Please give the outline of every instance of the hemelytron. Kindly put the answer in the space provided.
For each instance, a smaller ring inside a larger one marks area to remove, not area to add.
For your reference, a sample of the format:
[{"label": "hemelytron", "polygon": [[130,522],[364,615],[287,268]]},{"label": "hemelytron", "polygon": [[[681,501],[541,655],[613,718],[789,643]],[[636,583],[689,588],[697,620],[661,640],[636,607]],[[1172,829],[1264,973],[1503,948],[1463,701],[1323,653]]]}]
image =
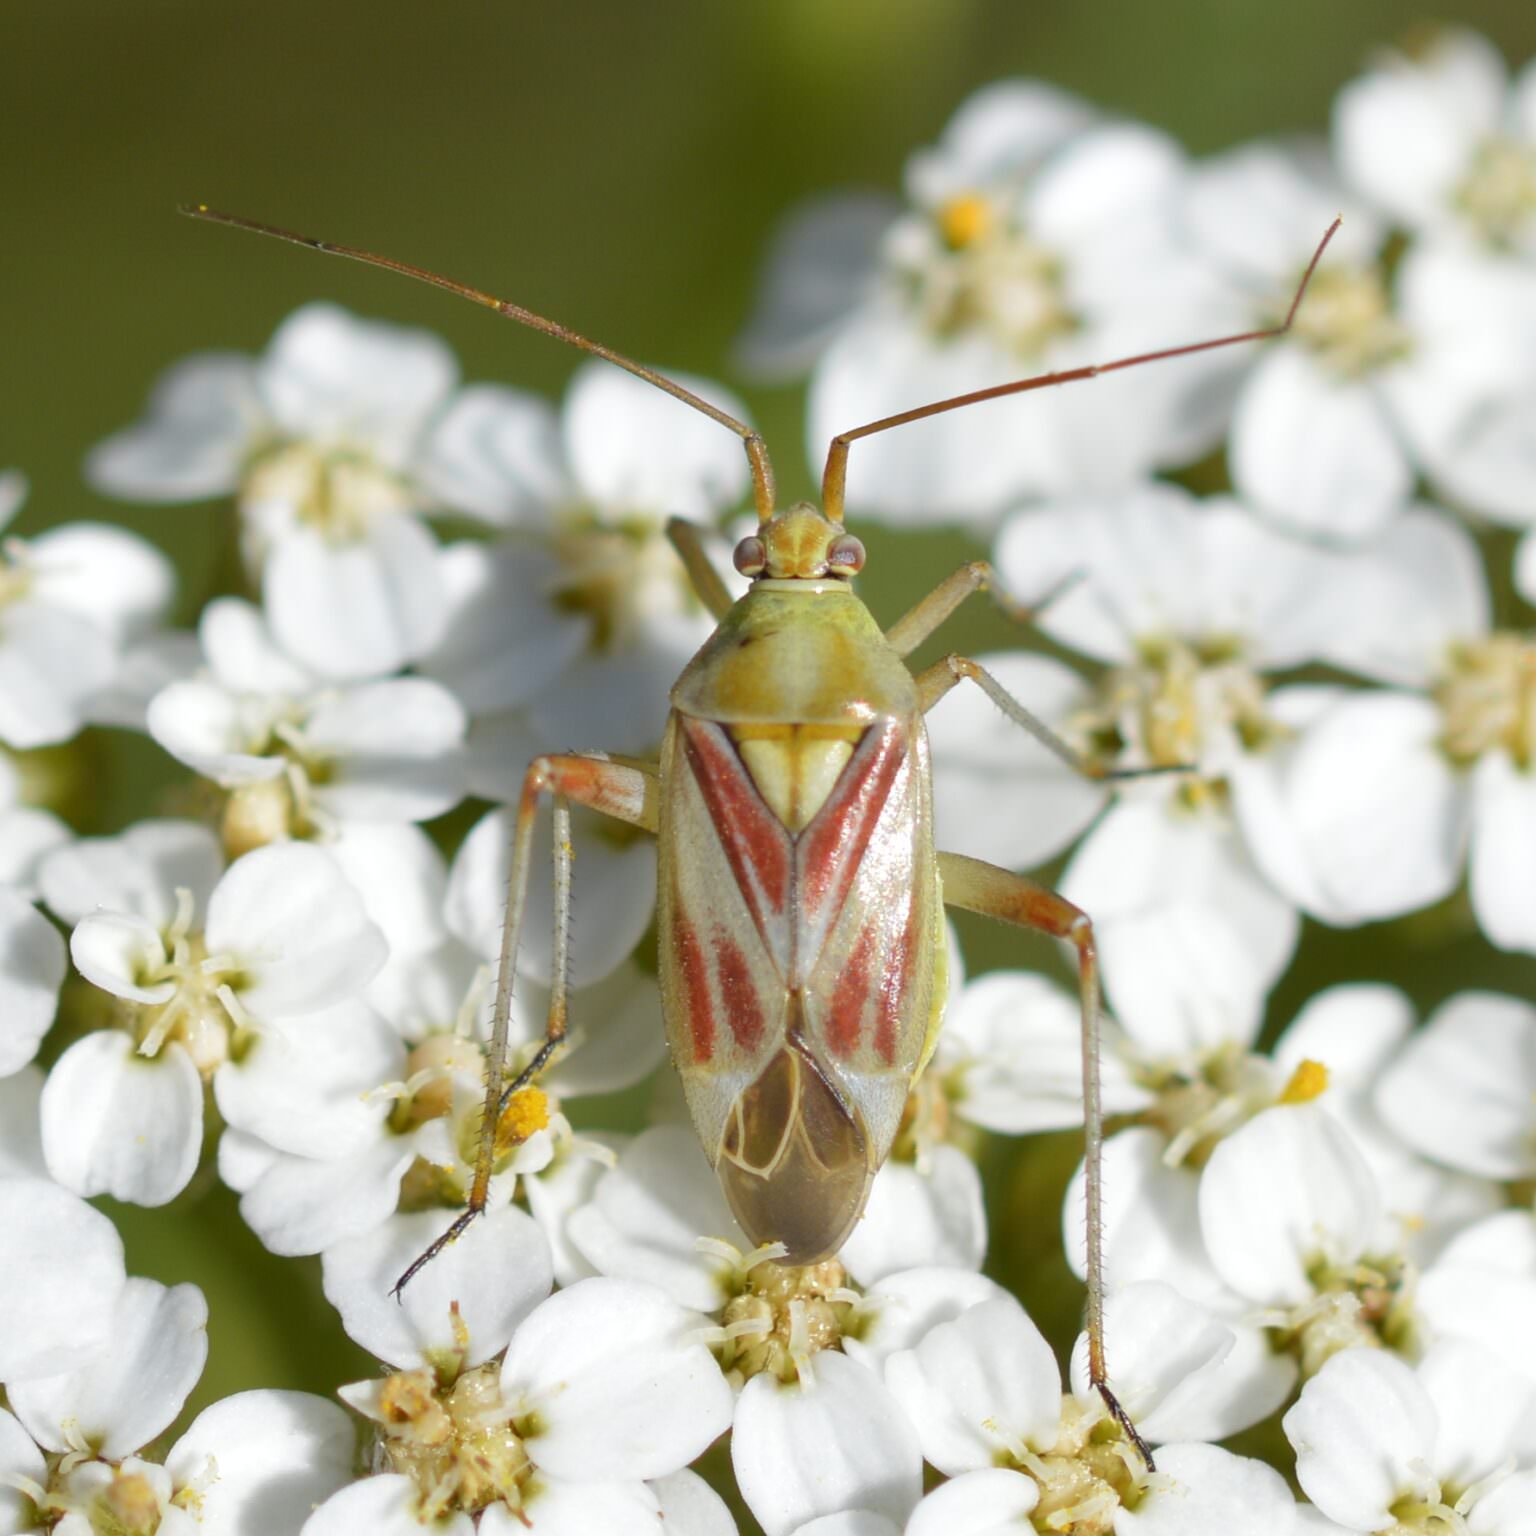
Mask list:
[{"label": "hemelytron", "polygon": [[[925,714],[960,681],[971,680],[1022,728],[1090,778],[1110,778],[1036,720],[973,660],[955,654],[914,675],[904,659],[977,590],[1024,618],[983,561],[964,565],[883,632],[852,587],[865,550],[843,527],[844,478],[851,443],[928,417],[1000,397],[1284,333],[1337,223],[1325,233],[1281,325],[977,390],[853,428],[830,443],[820,503],[778,508],[767,446],[755,431],[671,380],[542,316],[422,268],[197,206],[188,213],[404,274],[444,289],[627,370],[740,436],[749,458],[759,528],[736,546],[735,565],[752,586],[733,602],[694,525],[674,518],[667,530],[717,628],[677,681],[658,760],[615,762],[599,752],[539,756],[528,766],[517,811],[510,889],[486,1071],[486,1105],[474,1183],[466,1210],[401,1279],[401,1286],[486,1207],[501,1111],[548,1063],[567,1033],[566,947],[571,881],[569,805],[583,805],[658,836],[659,979],[669,1041],[695,1126],[740,1226],[754,1244],[783,1243],[783,1263],[806,1264],[834,1254],[850,1234],[895,1138],[908,1095],[935,1047],[944,999],[944,904],[980,913],[1072,943],[1078,956],[1086,1149],[1087,1324],[1091,1381],[1150,1467],[1151,1455],[1110,1390],[1104,1353],[1098,966],[1091,918],[1055,893],[1010,870],[934,849]],[[555,816],[555,949],[545,1044],[511,1084],[504,1081],[511,981],[526,898],[534,814],[547,793]]]}]

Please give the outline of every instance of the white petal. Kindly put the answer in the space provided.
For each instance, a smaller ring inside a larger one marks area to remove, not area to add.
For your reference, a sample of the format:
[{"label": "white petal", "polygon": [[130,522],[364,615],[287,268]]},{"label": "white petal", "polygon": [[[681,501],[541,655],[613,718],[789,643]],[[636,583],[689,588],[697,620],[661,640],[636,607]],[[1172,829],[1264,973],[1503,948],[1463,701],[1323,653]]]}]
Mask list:
[{"label": "white petal", "polygon": [[1259,1460],[1234,1455],[1218,1447],[1198,1443],[1164,1447],[1157,1456],[1159,1478],[1134,1511],[1117,1510],[1114,1528],[1117,1536],[1292,1536],[1296,1504],[1280,1474]]},{"label": "white petal", "polygon": [[126,1282],[122,1242],[110,1220],[49,1180],[22,1177],[0,1179],[0,1230],[6,1234],[6,1263],[0,1267],[0,1379],[11,1385],[36,1376],[49,1376],[81,1367],[109,1341],[116,1305]]},{"label": "white petal", "polygon": [[531,1529],[533,1536],[655,1536],[658,1531],[673,1536],[670,1520],[664,1525],[658,1498],[648,1485],[641,1482],[568,1482],[550,1477],[537,1477],[524,1491],[524,1505],[515,1516],[502,1505],[494,1505],[483,1514],[478,1529],[482,1536],[523,1536]]},{"label": "white petal", "polygon": [[1395,1061],[1388,1065],[1377,1086],[1374,1102],[1385,1123],[1408,1144],[1442,1164],[1498,1179],[1514,1179],[1536,1174],[1536,1009],[1518,999],[1474,990],[1457,995],[1441,1007],[1423,1029],[1409,1039]]},{"label": "white petal", "polygon": [[185,1188],[198,1166],[203,1126],[203,1087],[193,1060],[177,1042],[169,1042],[153,1059],[139,1055],[131,1035],[112,1028],[91,1033],[70,1047],[51,1070],[40,1104],[44,1153],[53,1178],[86,1197],[104,1194],[150,1208],[166,1204]]},{"label": "white petal", "polygon": [[[940,845],[1013,868],[1029,868],[1064,850],[1096,816],[1106,800],[1105,788],[1073,771],[1006,716],[978,688],[962,683],[936,706],[929,718],[933,738],[934,829]],[[1056,728],[1087,700],[1087,686],[1075,672],[1051,658],[1010,651],[977,658],[995,680],[1049,727]]]},{"label": "white petal", "polygon": [[213,677],[225,688],[233,692],[285,695],[307,693],[317,683],[314,674],[291,658],[273,638],[266,614],[255,604],[243,598],[219,597],[209,602],[200,615],[196,632]]},{"label": "white petal", "polygon": [[922,1500],[905,1527],[904,1536],[1010,1536],[1013,1532],[1030,1529],[1026,1520],[1038,1501],[1038,1486],[1022,1473],[1005,1468],[988,1468],[963,1474],[939,1486]]},{"label": "white petal", "polygon": [[1395,1055],[1413,1027],[1417,1015],[1409,998],[1396,987],[1371,983],[1345,983],[1314,994],[1275,1043],[1271,1054],[1276,1065],[1287,1078],[1306,1058],[1320,1062],[1328,1068],[1330,1094],[1350,1094],[1367,1090]]},{"label": "white petal", "polygon": [[208,1308],[202,1292],[191,1283],[168,1288],[153,1280],[134,1277],[122,1289],[113,1314],[111,1343],[82,1368],[71,1373],[13,1384],[9,1394],[12,1408],[39,1443],[54,1452],[66,1452],[84,1440],[102,1457],[115,1460],[137,1451],[163,1432],[176,1417],[201,1373],[208,1351]]},{"label": "white petal", "polygon": [[69,739],[83,723],[87,701],[110,682],[116,663],[112,642],[106,632],[88,619],[26,599],[8,604],[3,641],[0,645],[0,741],[20,751]]},{"label": "white petal", "polygon": [[[646,839],[619,846],[599,837],[585,836],[578,816],[575,821],[576,868],[572,879],[571,980],[577,986],[588,985],[611,973],[634,948],[649,925],[655,897],[655,847]],[[501,810],[481,819],[464,840],[450,870],[447,915],[451,930],[485,959],[493,963],[500,950],[510,864],[512,813]],[[518,956],[518,970],[544,985],[548,985],[553,925],[548,873],[553,856],[547,809],[534,836],[524,930]]]},{"label": "white petal", "polygon": [[731,1421],[731,1392],[712,1355],[702,1344],[687,1341],[698,1319],[649,1286],[602,1277],[580,1282],[546,1300],[517,1328],[502,1369],[503,1396],[521,1412],[536,1414],[535,1431],[525,1438],[535,1463],[559,1478],[659,1477],[690,1463]]},{"label": "white petal", "polygon": [[[1162,1282],[1143,1282],[1121,1289],[1107,1299],[1104,1320],[1105,1349],[1112,1369],[1112,1386],[1120,1403],[1150,1443],[1192,1438],[1185,1422],[1203,1415],[1202,1397],[1210,1376],[1233,1349],[1233,1332],[1212,1314]],[[1084,1332],[1075,1343],[1071,1367],[1073,1390],[1085,1401],[1094,1396],[1088,1373],[1088,1335]]]},{"label": "white petal", "polygon": [[71,523],[45,532],[26,545],[32,593],[38,600],[71,612],[101,627],[117,644],[162,622],[174,596],[175,570],[166,556],[144,540],[120,528],[98,523]]},{"label": "white petal", "polygon": [[46,1487],[48,1471],[41,1452],[26,1432],[9,1412],[0,1409],[0,1530],[8,1536],[17,1536],[38,1529],[35,1507],[28,1496],[9,1483],[8,1478],[21,1476]]},{"label": "white petal", "polygon": [[[342,1487],[318,1506],[303,1523],[299,1536],[418,1536],[427,1526],[422,1510],[423,1495],[411,1479],[398,1473],[368,1476]],[[430,1527],[436,1536],[474,1536],[475,1524],[469,1515],[461,1511],[449,1511],[433,1520]],[[486,1525],[488,1535],[495,1527]]]},{"label": "white petal", "polygon": [[1342,561],[1345,587],[1354,601],[1341,607],[1324,652],[1329,661],[1377,680],[1407,687],[1426,687],[1439,676],[1451,645],[1485,635],[1490,619],[1488,587],[1478,547],[1464,527],[1426,505],[1412,507],[1366,547]]},{"label": "white petal", "polygon": [[324,1158],[346,1156],[374,1137],[390,1106],[384,1098],[368,1095],[382,1084],[400,1081],[406,1076],[406,1048],[394,1029],[366,1005],[354,999],[294,1021],[280,1033],[258,1034],[240,1058],[223,1063],[215,1073],[214,1088],[221,1114],[229,1125],[257,1136],[277,1150],[305,1157]]},{"label": "white petal", "polygon": [[[589,619],[558,608],[554,595],[561,568],[555,554],[537,545],[511,541],[492,545],[476,542],[454,543],[440,553],[440,571],[446,590],[449,615],[445,630],[418,669],[448,686],[474,716],[521,706],[550,686],[585,647],[592,631]],[[519,772],[526,761],[512,766]]]},{"label": "white petal", "polygon": [[1430,701],[1416,696],[1380,692],[1348,697],[1315,722],[1298,748],[1291,773],[1291,809],[1302,848],[1331,908],[1357,921],[1400,914],[1438,900],[1454,888],[1459,876],[1467,839],[1468,802],[1462,784],[1439,750],[1441,714]]},{"label": "white petal", "polygon": [[882,194],[840,193],[813,197],[790,211],[771,235],[763,267],[763,276],[752,315],[738,346],[744,368],[757,378],[789,379],[806,370],[827,340],[869,292],[875,275],[881,239],[900,212],[900,204]]},{"label": "white petal", "polygon": [[164,1465],[180,1489],[206,1478],[197,1507],[202,1536],[282,1536],[297,1531],[312,1509],[350,1480],[355,1443],[354,1425],[342,1408],[320,1397],[301,1392],[256,1390],[224,1398],[202,1411],[167,1454]]},{"label": "white petal", "polygon": [[1307,1496],[1330,1517],[1358,1530],[1385,1530],[1395,1521],[1390,1507],[1403,1494],[1420,1485],[1430,1466],[1437,1429],[1437,1415],[1426,1392],[1405,1362],[1383,1350],[1353,1349],[1334,1354],[1305,1388],[1282,1422],[1297,1455],[1296,1476]]},{"label": "white petal", "polygon": [[360,441],[399,462],[427,417],[446,397],[456,381],[458,368],[443,341],[428,331],[360,319],[332,304],[310,303],[291,314],[276,331],[260,366],[260,386],[277,422],[290,436]]},{"label": "white petal", "polygon": [[253,364],[249,358],[230,353],[207,353],[190,356],[165,373],[157,383],[144,420],[102,441],[89,453],[85,468],[87,478],[98,491],[132,501],[160,502],[207,499],[234,490],[254,435],[260,430],[264,413],[256,393]]},{"label": "white petal", "polygon": [[188,631],[162,630],[128,642],[118,656],[118,664],[110,685],[93,695],[88,702],[88,723],[111,726],[144,734],[147,730],[147,709],[149,701],[168,684],[194,675],[202,659],[196,635]]},{"label": "white petal", "polygon": [[[943,1045],[946,1074],[959,1078],[954,1111],[973,1124],[1010,1135],[1082,1124],[1082,1026],[1079,1001],[1042,977],[1028,972],[994,971],[969,983],[951,1003],[945,1019]],[[1106,1038],[1100,1060],[1101,1092],[1106,1115],[1135,1112],[1152,1102],[1147,1091],[1135,1085],[1113,1042]]]},{"label": "white petal", "polygon": [[441,852],[427,834],[414,825],[344,822],[325,846],[364,901],[369,916],[387,936],[392,959],[405,954],[420,954],[437,949],[447,937],[441,913],[446,893],[446,866]]},{"label": "white petal", "polygon": [[[561,418],[567,457],[579,487],[605,520],[616,521],[628,514],[676,515],[707,522],[742,498],[749,481],[748,465],[739,440],[728,430],[644,382],[598,360],[582,365],[569,386]],[[718,384],[689,375],[672,373],[673,380],[740,421],[746,421],[746,406]]]},{"label": "white petal", "polygon": [[885,1360],[895,1351],[911,1349],[930,1331],[942,1323],[953,1322],[966,1310],[984,1301],[1000,1299],[1007,1294],[995,1281],[968,1269],[925,1267],[906,1270],[875,1283],[865,1291],[858,1308],[858,1336],[844,1336],[844,1350],[853,1358],[879,1372]]},{"label": "white petal", "polygon": [[0,881],[29,899],[37,898],[40,867],[48,855],[69,841],[74,833],[55,813],[26,806],[14,806],[9,809],[0,809]]},{"label": "white petal", "polygon": [[446,599],[437,567],[438,545],[426,528],[410,515],[380,512],[370,515],[364,536],[347,543],[330,543],[320,531],[303,527],[280,538],[269,554],[263,577],[263,598],[276,638],[287,651],[325,678],[358,679],[389,673],[427,653],[442,635],[447,619]]},{"label": "white petal", "polygon": [[1526,1470],[1512,1474],[1480,1497],[1469,1518],[1469,1530],[1475,1536],[1536,1536],[1536,1470]]},{"label": "white petal", "polygon": [[379,1228],[325,1250],[323,1266],[325,1295],[340,1312],[346,1333],[377,1357],[402,1370],[460,1356],[461,1343],[454,1319],[459,1318],[469,1337],[463,1367],[477,1366],[507,1346],[517,1326],[548,1293],[553,1279],[548,1245],[536,1221],[514,1206],[503,1205],[487,1212],[420,1272],[397,1298],[393,1284],[445,1229],[445,1213],[439,1209],[399,1215]]},{"label": "white petal", "polygon": [[[606,1175],[609,1165],[578,1148],[559,1156],[540,1173],[525,1180],[522,1186],[530,1211],[544,1231],[552,1249],[555,1280],[560,1286],[569,1286],[577,1280],[591,1277],[599,1272],[575,1245],[568,1230],[570,1217],[593,1201],[599,1181]],[[606,1148],[611,1157],[620,1154],[631,1138],[611,1133],[596,1133],[581,1138],[596,1148]]]},{"label": "white petal", "polygon": [[40,913],[13,890],[0,885],[0,1080],[18,1071],[32,1059],[52,1022],[66,969],[65,948],[60,935]]},{"label": "white petal", "polygon": [[1345,1130],[1319,1105],[1284,1105],[1263,1112],[1216,1147],[1201,1177],[1199,1199],[1202,1232],[1211,1262],[1224,1281],[1243,1297],[1262,1304],[1297,1305],[1313,1297],[1311,1274],[1319,1261],[1333,1267],[1356,1259],[1379,1219],[1379,1197],[1372,1173]]},{"label": "white petal", "polygon": [[980,1176],[973,1161],[957,1148],[942,1144],[931,1151],[923,1169],[909,1163],[890,1161],[876,1174],[863,1215],[839,1255],[851,1273],[865,1286],[909,1268],[932,1265],[979,1269],[986,1252],[987,1231]]},{"label": "white petal", "polygon": [[727,1297],[719,1261],[699,1251],[698,1238],[721,1238],[748,1252],[751,1247],[729,1213],[718,1180],[690,1128],[680,1125],[655,1125],[640,1133],[623,1151],[616,1167],[602,1175],[591,1203],[573,1212],[566,1225],[573,1245],[600,1272],[658,1286],[680,1304],[706,1312],[718,1309]]},{"label": "white petal", "polygon": [[650,1485],[660,1506],[663,1529],[669,1536],[737,1536],[737,1527],[724,1501],[717,1492],[696,1473],[686,1469],[656,1480]]},{"label": "white petal", "polygon": [[1536,953],[1536,873],[1527,854],[1536,838],[1536,776],[1517,767],[1503,751],[1484,755],[1474,770],[1471,795],[1472,813],[1469,892],[1480,926],[1491,941],[1500,948]]},{"label": "white petal", "polygon": [[170,981],[144,983],[139,979],[159,969],[168,958],[160,933],[144,919],[113,913],[102,913],[83,919],[72,931],[70,943],[71,958],[83,977],[115,995],[145,1004],[164,1003],[174,994],[175,984]]},{"label": "white petal", "polygon": [[1047,155],[1094,122],[1095,110],[1081,98],[1037,79],[1006,79],[987,85],[969,95],[949,120],[938,144],[913,156],[907,167],[907,190],[914,201],[930,205],[980,186],[1015,183],[1035,168]]},{"label": "white petal", "polygon": [[210,897],[205,932],[210,953],[238,955],[246,970],[240,990],[241,1002],[257,1019],[314,1011],[352,995],[379,971],[388,951],[384,936],[365,914],[364,905],[334,860],[319,847],[291,844],[259,848],[235,861]]},{"label": "white petal", "polygon": [[98,911],[133,915],[156,928],[168,928],[177,911],[177,891],[184,887],[191,895],[195,911],[202,910],[225,864],[216,835],[200,823],[174,820],[147,820],[135,824],[118,837],[81,839],[49,856],[39,874],[46,903],[65,921],[73,924]]},{"label": "white petal", "polygon": [[973,1306],[957,1319],[931,1329],[913,1350],[896,1353],[886,1361],[886,1383],[917,1429],[924,1458],[948,1476],[989,1466],[1018,1443],[1040,1451],[1048,1450],[1059,1437],[1061,1414],[1061,1381],[1052,1349],[1012,1296]]},{"label": "white petal", "polygon": [[1033,180],[1027,195],[1028,220],[1032,232],[1049,248],[1070,250],[1087,245],[1140,206],[1166,201],[1180,175],[1183,156],[1172,138],[1154,129],[1134,123],[1110,123],[1089,128],[1060,149]]},{"label": "white petal", "polygon": [[1431,1345],[1417,1367],[1418,1379],[1434,1407],[1439,1421],[1432,1470],[1442,1485],[1465,1489],[1500,1470],[1511,1457],[1527,1463],[1536,1447],[1536,1386],[1487,1348],[1460,1340],[1440,1339]]},{"label": "white petal", "polygon": [[21,1176],[47,1178],[47,1172],[41,1146],[40,1115],[40,1098],[45,1079],[42,1070],[35,1065],[28,1065],[5,1077],[0,1077],[0,1179]]},{"label": "white petal", "polygon": [[783,1536],[819,1516],[857,1507],[904,1522],[921,1493],[921,1453],[911,1427],[897,1403],[868,1369],[838,1353],[825,1351],[814,1357],[815,1384],[783,1384],[766,1372],[748,1381],[737,1406],[731,1446],[732,1460],[742,1497],[768,1536]]},{"label": "white petal", "polygon": [[434,423],[417,466],[417,480],[429,494],[445,506],[500,526],[542,526],[552,510],[568,502],[571,492],[562,459],[558,422],[553,408],[537,395],[497,385],[475,384],[462,389]]},{"label": "white petal", "polygon": [[1338,382],[1297,346],[1281,346],[1258,364],[1243,390],[1233,421],[1230,451],[1233,478],[1239,492],[1283,526],[1333,541],[1358,541],[1380,531],[1405,504],[1413,486],[1413,472],[1379,398],[1369,382]]},{"label": "white petal", "polygon": [[410,1140],[386,1134],[347,1157],[319,1161],[280,1153],[259,1173],[254,1164],[244,1171],[256,1175],[241,1197],[241,1214],[270,1252],[287,1256],[315,1253],[376,1228],[396,1210],[400,1182],[417,1154]]},{"label": "white petal", "polygon": [[144,723],[151,737],[170,754],[203,776],[226,786],[274,778],[285,772],[285,759],[268,752],[271,719],[266,704],[232,695],[216,682],[190,679],[171,682],[149,699]]},{"label": "white petal", "polygon": [[467,721],[462,707],[446,689],[424,678],[401,678],[360,685],[320,702],[304,728],[304,742],[332,764],[331,776],[314,790],[317,803],[337,817],[367,820],[427,820],[452,808],[464,794],[466,768],[462,747]]}]

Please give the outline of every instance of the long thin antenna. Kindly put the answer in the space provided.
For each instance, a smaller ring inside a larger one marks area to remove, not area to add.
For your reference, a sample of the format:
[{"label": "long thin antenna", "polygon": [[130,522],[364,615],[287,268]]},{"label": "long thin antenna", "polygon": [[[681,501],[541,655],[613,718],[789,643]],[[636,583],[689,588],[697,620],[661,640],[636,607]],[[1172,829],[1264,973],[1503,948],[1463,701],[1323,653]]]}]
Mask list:
[{"label": "long thin antenna", "polygon": [[824,515],[833,521],[842,522],[848,450],[852,442],[887,430],[967,406],[1044,387],[1066,384],[1146,364],[1203,352],[1232,345],[1276,337],[1289,331],[1313,274],[1342,220],[1337,217],[1326,231],[1307,266],[1283,322],[1275,326],[1123,358],[1111,362],[1048,373],[971,392],[902,412],[841,433],[831,440],[823,478],[822,505]]},{"label": "long thin antenna", "polygon": [[750,462],[756,507],[761,521],[766,521],[776,508],[774,479],[765,441],[754,429],[661,374],[542,315],[422,267],[362,249],[303,235],[280,227],[198,205],[182,205],[178,211],[200,221],[221,224],[391,271],[436,287],[491,310],[504,317],[602,359],[647,382],[731,430],[742,439]]}]

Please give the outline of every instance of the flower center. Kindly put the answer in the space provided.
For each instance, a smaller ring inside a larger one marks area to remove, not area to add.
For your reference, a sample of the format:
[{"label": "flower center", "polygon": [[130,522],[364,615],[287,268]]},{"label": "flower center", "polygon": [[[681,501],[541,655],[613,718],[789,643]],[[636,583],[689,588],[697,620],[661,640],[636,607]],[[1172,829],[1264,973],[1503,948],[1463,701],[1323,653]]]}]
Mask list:
[{"label": "flower center", "polygon": [[1265,713],[1266,684],[1243,660],[1242,642],[1234,637],[1208,637],[1192,642],[1178,637],[1142,637],[1137,663],[1113,669],[1102,678],[1094,698],[1072,724],[1093,758],[1108,765],[1171,768],[1186,766],[1198,770],[1175,780],[1177,800],[1190,810],[1225,809],[1227,798],[1222,756],[1263,751],[1282,738],[1284,730]]},{"label": "flower center", "polygon": [[252,520],[251,534],[258,559],[267,541],[283,526],[293,521],[320,531],[331,543],[348,543],[364,537],[369,522],[378,515],[411,510],[417,503],[404,479],[378,464],[367,452],[343,445],[321,448],[310,442],[281,443],[256,456],[248,467],[241,488],[241,504]]},{"label": "flower center", "polygon": [[1265,1317],[1274,1348],[1291,1352],[1298,1360],[1303,1380],[1312,1378],[1334,1354],[1352,1347],[1381,1347],[1408,1354],[1417,1343],[1418,1324],[1410,1300],[1417,1271],[1401,1254],[1378,1258],[1365,1257],[1346,1265],[1320,1258],[1308,1272],[1316,1295],[1281,1317]]},{"label": "flower center", "polygon": [[1436,689],[1436,698],[1443,712],[1442,751],[1456,765],[1466,767],[1490,751],[1503,749],[1524,773],[1536,766],[1536,645],[1530,636],[1500,631],[1483,640],[1453,646],[1446,675]]},{"label": "flower center", "polygon": [[998,1463],[1029,1475],[1041,1492],[1030,1517],[1033,1528],[1044,1536],[1108,1536],[1114,1529],[1117,1510],[1134,1507],[1149,1478],[1136,1452],[1125,1443],[1118,1429],[1097,1404],[1086,1406],[1073,1396],[1064,1396],[1058,1439],[1045,1453],[1037,1453],[993,1424],[986,1426],[999,1437]]},{"label": "flower center", "polygon": [[135,978],[138,984],[149,988],[170,982],[175,991],[164,1003],[143,1005],[136,1010],[133,1028],[140,1056],[156,1057],[168,1040],[175,1040],[187,1050],[205,1083],[238,1047],[238,1032],[251,1026],[235,992],[243,980],[241,962],[233,955],[210,955],[202,931],[193,929],[193,902],[189,889],[177,890],[178,912],[163,936],[164,959],[143,968]]},{"label": "flower center", "polygon": [[1485,141],[1475,152],[1469,170],[1452,195],[1453,205],[1490,245],[1511,248],[1536,215],[1536,147],[1498,136]]},{"label": "flower center", "polygon": [[381,1427],[381,1449],[389,1470],[410,1477],[420,1492],[423,1519],[437,1519],[452,1509],[474,1513],[499,1500],[515,1510],[521,1505],[521,1490],[534,1469],[500,1391],[500,1364],[493,1361],[457,1376],[448,1387],[428,1368],[396,1373],[384,1380],[376,1415]]},{"label": "flower center", "polygon": [[1411,347],[1410,335],[1394,313],[1382,266],[1364,267],[1326,267],[1314,274],[1304,303],[1296,314],[1292,334],[1331,372],[1343,380],[1358,379],[1406,357]]},{"label": "flower center", "polygon": [[722,1368],[743,1380],[766,1370],[786,1382],[807,1376],[812,1356],[824,1349],[840,1349],[845,1330],[850,1324],[859,1295],[847,1285],[846,1271],[835,1259],[808,1266],[784,1266],[771,1261],[757,1262],[745,1273],[742,1290],[726,1305],[722,1318],[726,1336],[721,1353]]},{"label": "flower center", "polygon": [[936,337],[949,338],[977,328],[1020,357],[1033,357],[1078,328],[1079,322],[1068,304],[1062,263],[1055,253],[1033,241],[998,201],[976,191],[953,196],[934,213],[931,227],[906,250],[898,243],[893,249],[898,279],[917,308],[923,327]]},{"label": "flower center", "polygon": [[562,568],[554,594],[556,604],[565,611],[583,615],[592,621],[591,650],[604,655],[635,646],[653,620],[696,610],[697,606],[682,565],[664,534],[664,519],[631,514],[619,522],[605,521],[589,508],[563,513],[552,545]]}]

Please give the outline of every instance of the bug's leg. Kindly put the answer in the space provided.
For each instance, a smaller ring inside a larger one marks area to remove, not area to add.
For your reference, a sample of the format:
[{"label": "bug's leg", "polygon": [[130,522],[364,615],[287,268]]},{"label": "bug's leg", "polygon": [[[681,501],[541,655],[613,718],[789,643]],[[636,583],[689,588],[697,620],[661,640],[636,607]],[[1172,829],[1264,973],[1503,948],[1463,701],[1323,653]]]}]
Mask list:
[{"label": "bug's leg", "polygon": [[1101,782],[1110,782],[1192,771],[1193,764],[1180,763],[1118,769],[1108,768],[1081,753],[1026,708],[980,665],[970,658],[951,654],[916,676],[920,711],[926,714],[934,705],[963,680],[973,681],[1004,714],[1065,764],[1083,776]]},{"label": "bug's leg", "polygon": [[1087,1279],[1086,1323],[1090,1380],[1150,1471],[1154,1469],[1152,1453],[1109,1387],[1104,1344],[1104,1302],[1102,1182],[1103,1115],[1100,1082],[1100,988],[1098,958],[1090,917],[1058,894],[1018,874],[963,855],[940,852],[937,859],[945,903],[1071,942],[1077,951],[1081,1010],[1082,1082],[1085,1124],[1085,1180]]},{"label": "bug's leg", "polygon": [[[514,831],[506,915],[499,956],[491,1041],[487,1045],[485,1099],[474,1179],[466,1207],[439,1238],[405,1270],[393,1288],[397,1297],[410,1280],[471,1224],[486,1208],[502,1111],[512,1094],[529,1084],[550,1059],[567,1033],[568,952],[572,854],[568,806],[576,803],[654,833],[657,826],[658,777],[656,770],[595,755],[568,754],[535,757],[525,774]],[[505,1062],[516,956],[527,891],[533,831],[540,798],[548,792],[554,799],[554,944],[546,1038],[534,1058],[510,1085],[505,1085]]]},{"label": "bug's leg", "polygon": [[734,605],[734,600],[710,558],[704,542],[704,531],[696,523],[674,516],[669,518],[666,528],[667,536],[685,566],[694,591],[717,622]]},{"label": "bug's leg", "polygon": [[887,630],[886,639],[898,655],[905,657],[930,636],[951,616],[965,599],[976,592],[985,592],[1006,617],[1021,625],[1028,625],[1064,590],[1078,579],[1075,573],[1064,578],[1033,604],[1024,604],[1011,595],[998,579],[995,569],[989,562],[977,560],[963,565],[933,589]]}]

